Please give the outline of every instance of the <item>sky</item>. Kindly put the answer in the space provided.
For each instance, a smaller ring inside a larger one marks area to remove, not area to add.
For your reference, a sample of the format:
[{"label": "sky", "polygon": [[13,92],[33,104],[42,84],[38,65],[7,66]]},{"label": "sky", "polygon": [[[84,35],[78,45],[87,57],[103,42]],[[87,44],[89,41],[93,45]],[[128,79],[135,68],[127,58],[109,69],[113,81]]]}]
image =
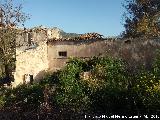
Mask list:
[{"label": "sky", "polygon": [[57,27],[68,33],[77,33],[81,34],[91,32],[96,32],[101,34],[105,36],[116,36],[118,35],[124,30],[123,25],[123,21],[122,16],[125,11],[121,4],[125,1],[123,0],[24,0],[23,5],[23,11],[28,14],[30,15],[30,19],[25,22],[25,27],[29,28],[42,25],[49,28],[53,27]]}]

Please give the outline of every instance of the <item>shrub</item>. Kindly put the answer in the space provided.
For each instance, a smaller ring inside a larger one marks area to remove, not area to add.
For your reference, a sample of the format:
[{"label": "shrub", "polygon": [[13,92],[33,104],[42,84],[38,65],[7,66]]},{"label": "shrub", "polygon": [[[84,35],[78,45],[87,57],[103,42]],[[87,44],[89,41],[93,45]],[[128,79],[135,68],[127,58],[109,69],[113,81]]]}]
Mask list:
[{"label": "shrub", "polygon": [[24,110],[25,111],[29,111],[29,110],[37,108],[40,104],[41,103],[43,102],[43,87],[37,84],[32,84],[34,85],[19,85],[18,87],[11,89],[7,89],[5,93],[4,92],[5,107],[9,107],[11,108],[18,107]]},{"label": "shrub", "polygon": [[[157,56],[153,64],[153,69],[150,71],[146,70],[144,66],[139,69],[136,75],[131,73],[127,71],[127,64],[120,59],[108,57],[94,57],[88,60],[83,60],[75,58],[70,59],[65,68],[57,72],[52,73],[47,75],[40,83],[35,83],[32,85],[21,85],[16,88],[12,89],[1,88],[0,93],[0,108],[10,107],[11,108],[15,107],[20,107],[23,111],[38,110],[41,104],[45,101],[44,94],[44,88],[48,87],[49,94],[48,94],[52,101],[52,107],[59,106],[63,112],[58,114],[72,114],[73,117],[77,113],[82,115],[85,112],[89,112],[97,114],[103,114],[110,115],[117,114],[126,115],[155,114],[159,114],[160,98],[160,56]],[[81,73],[87,72],[89,76],[85,78],[81,77]],[[51,91],[55,86],[56,83],[56,92]]]},{"label": "shrub", "polygon": [[[126,101],[127,93],[128,81],[128,77],[125,70],[125,63],[120,59],[113,58],[109,57],[105,57],[99,58],[94,57],[91,61],[88,61],[89,64],[92,65],[92,69],[91,70],[92,76],[90,80],[84,82],[87,82],[87,90],[90,90],[86,93],[89,93],[90,95],[92,105],[92,109],[95,111],[108,112],[106,113],[114,114],[111,112],[122,111],[119,109],[123,109],[127,102]],[[96,85],[94,84],[92,83],[96,83]]]},{"label": "shrub", "polygon": [[[125,65],[123,61],[119,59],[116,59],[107,57],[97,58],[99,57],[95,57],[87,61],[82,60],[78,59],[74,59],[70,60],[65,68],[60,72],[59,77],[59,88],[57,92],[56,99],[58,103],[62,106],[68,106],[74,110],[78,110],[79,111],[84,109],[88,109],[90,112],[91,108],[95,111],[99,109],[101,111],[106,111],[112,108],[119,108],[115,106],[121,106],[122,107],[125,103],[126,105],[126,94],[128,82],[125,70]],[[90,73],[91,71],[91,76],[89,79],[85,80],[79,77],[80,73],[87,71],[88,69]],[[91,66],[86,69],[84,68],[87,66]]]},{"label": "shrub", "polygon": [[152,70],[150,71],[145,70],[144,67],[142,68],[135,78],[131,78],[134,79],[134,83],[132,87],[132,96],[133,94],[135,99],[136,105],[136,106],[139,110],[139,111],[143,113],[144,112],[148,114],[152,114],[154,113],[158,114],[160,110],[159,108],[160,102],[160,52],[158,51],[155,59],[152,66]]},{"label": "shrub", "polygon": [[81,83],[80,84],[80,79],[79,75],[83,70],[83,62],[82,60],[73,58],[74,59],[71,59],[65,68],[61,72],[59,75],[59,88],[57,92],[56,99],[58,104],[62,106],[66,106],[67,107],[72,109],[70,110],[77,111],[81,111],[88,109],[88,105],[90,101],[89,102],[89,97],[87,96],[83,90],[83,87]]},{"label": "shrub", "polygon": [[42,80],[41,79],[39,83],[41,86],[45,86],[46,84],[51,86],[57,84],[59,82],[59,78],[58,78],[60,71],[56,71],[58,72],[49,73],[48,72]]},{"label": "shrub", "polygon": [[132,95],[134,95],[135,101],[136,106],[138,111],[136,112],[143,113],[151,114],[158,112],[159,108],[158,106],[160,105],[160,90],[159,88],[160,84],[160,80],[157,80],[155,74],[154,74],[151,72],[142,70],[136,77],[135,83],[134,84],[132,88]]},{"label": "shrub", "polygon": [[0,108],[1,110],[4,106],[6,101],[5,100],[6,97],[5,94],[7,90],[6,88],[2,87],[0,89]]}]

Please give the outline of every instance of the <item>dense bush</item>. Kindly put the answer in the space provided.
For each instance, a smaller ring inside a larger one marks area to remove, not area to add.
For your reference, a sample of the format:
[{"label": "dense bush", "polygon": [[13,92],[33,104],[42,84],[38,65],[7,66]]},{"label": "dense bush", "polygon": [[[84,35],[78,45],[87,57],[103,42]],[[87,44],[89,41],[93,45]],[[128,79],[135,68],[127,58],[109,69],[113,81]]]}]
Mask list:
[{"label": "dense bush", "polygon": [[[92,76],[91,81],[99,81],[97,87],[98,89],[91,91],[90,95],[92,103],[92,108],[94,111],[94,112],[98,111],[113,114],[113,112],[120,110],[121,112],[122,107],[126,107],[123,105],[126,103],[126,99],[125,92],[126,94],[128,84],[127,77],[125,69],[125,65],[123,61],[119,59],[112,58],[106,57],[102,57],[104,58],[93,58],[96,59],[96,60],[93,67],[91,71],[92,72]],[[89,88],[93,89],[94,86],[93,85]]]},{"label": "dense bush", "polygon": [[135,99],[137,104],[138,111],[142,113],[143,112],[148,113],[148,114],[152,113],[152,114],[157,112],[159,111],[159,107],[158,107],[160,104],[160,91],[159,87],[160,83],[160,80],[157,80],[155,75],[153,73],[145,71],[140,71],[142,72],[138,75],[137,76],[136,80],[132,88],[132,92],[133,91],[135,95]]},{"label": "dense bush", "polygon": [[140,113],[154,114],[158,114],[160,111],[159,107],[160,105],[160,55],[158,51],[157,54],[157,58],[156,56],[154,63],[153,61],[152,70],[150,71],[148,71],[143,68],[140,71],[136,76],[132,78],[132,82],[133,80],[134,82],[132,85],[132,96],[134,95],[137,111]]},{"label": "dense bush", "polygon": [[[159,74],[160,66],[159,58],[158,56],[153,65],[153,70],[149,71],[145,70],[143,65],[140,68],[138,74],[133,76],[132,73],[128,73],[126,64],[120,59],[111,58],[107,57],[97,58],[99,57],[95,57],[87,61],[76,59],[71,60],[65,68],[61,73],[59,77],[60,82],[59,86],[60,88],[58,92],[57,91],[58,96],[58,100],[59,104],[63,105],[67,105],[71,108],[76,108],[81,110],[81,108],[84,104],[88,110],[96,113],[119,114],[145,114],[158,113],[159,109],[158,107],[160,104],[159,78]],[[79,77],[80,73],[87,71],[91,73],[90,77],[86,80]],[[87,98],[85,100],[82,98]],[[81,98],[81,100],[78,99]]]},{"label": "dense bush", "polygon": [[80,82],[80,76],[79,76],[82,71],[83,71],[84,67],[83,65],[85,65],[84,61],[83,61],[79,59],[72,59],[67,65],[61,72],[59,75],[59,83],[58,87],[59,87],[57,92],[56,99],[58,104],[66,107],[71,108],[71,110],[76,111],[84,110],[88,109],[88,105],[90,101],[88,96],[85,93],[83,89],[83,85]]},{"label": "dense bush", "polygon": [[2,90],[0,90],[4,92],[2,93],[1,93],[0,102],[2,107],[5,107],[10,109],[19,108],[23,110],[24,112],[27,111],[32,110],[38,107],[43,101],[43,86],[37,85],[39,84],[35,84],[33,85],[21,85],[16,88],[11,89],[9,88],[5,88]]},{"label": "dense bush", "polygon": [[[62,106],[67,106],[72,109],[77,110],[82,112],[84,109],[89,111],[96,112],[107,112],[111,114],[112,112],[112,115],[115,111],[120,112],[123,108],[126,109],[126,106],[125,106],[128,101],[127,97],[128,83],[128,78],[127,74],[125,70],[125,64],[122,60],[108,57],[103,57],[101,58],[95,57],[88,60],[72,59],[67,65],[61,72],[59,76],[59,89],[57,90],[57,94],[56,98],[58,103]],[[83,79],[83,77],[80,77],[80,74],[87,71],[91,74],[89,78],[87,79]]]},{"label": "dense bush", "polygon": [[[100,115],[104,114],[111,115],[116,114],[127,115],[132,114],[130,115],[155,114],[159,114],[160,98],[160,56],[158,55],[154,62],[150,71],[146,70],[144,66],[139,67],[139,69],[136,75],[131,73],[127,69],[127,64],[123,60],[115,58],[107,57],[94,57],[88,60],[84,60],[76,58],[72,58],[62,70],[46,75],[46,77],[38,83],[34,83],[33,85],[21,85],[14,89],[4,88],[0,88],[0,108],[3,109],[10,108],[21,109],[21,112],[27,112],[35,109],[37,116],[41,113],[37,111],[39,111],[42,104],[46,102],[45,96],[50,96],[46,99],[49,101],[49,107],[58,110],[56,115],[62,118],[67,117],[70,119],[78,119],[78,117],[72,117],[77,115],[81,116],[85,114],[91,114]],[[82,73],[87,73],[88,77],[84,78]],[[56,84],[56,92],[54,90]],[[66,114],[70,114],[69,116],[65,116]],[[47,114],[47,111],[43,112]],[[47,92],[45,93],[47,87]]]}]

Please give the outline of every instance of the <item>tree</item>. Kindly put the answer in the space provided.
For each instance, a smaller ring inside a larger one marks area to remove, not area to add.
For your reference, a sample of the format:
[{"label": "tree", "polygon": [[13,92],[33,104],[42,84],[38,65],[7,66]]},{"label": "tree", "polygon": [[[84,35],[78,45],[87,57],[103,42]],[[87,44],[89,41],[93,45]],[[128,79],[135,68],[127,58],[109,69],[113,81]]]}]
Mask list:
[{"label": "tree", "polygon": [[15,5],[13,0],[1,0],[0,5],[0,57],[1,55],[0,60],[1,66],[5,67],[4,68],[5,83],[6,82],[10,82],[11,80],[11,75],[16,58],[16,37],[19,33],[18,29],[17,29],[19,25],[23,24],[26,19],[27,19],[27,15],[26,14],[22,12],[22,4],[16,5]]},{"label": "tree", "polygon": [[125,0],[126,4],[124,4],[124,6],[126,9],[128,13],[129,14],[124,14],[125,20],[125,25],[124,23],[125,30],[124,34],[123,32],[124,37],[139,37],[143,36],[148,37],[152,37],[159,36],[160,34],[160,27],[158,23],[159,23],[160,11],[160,0]]}]

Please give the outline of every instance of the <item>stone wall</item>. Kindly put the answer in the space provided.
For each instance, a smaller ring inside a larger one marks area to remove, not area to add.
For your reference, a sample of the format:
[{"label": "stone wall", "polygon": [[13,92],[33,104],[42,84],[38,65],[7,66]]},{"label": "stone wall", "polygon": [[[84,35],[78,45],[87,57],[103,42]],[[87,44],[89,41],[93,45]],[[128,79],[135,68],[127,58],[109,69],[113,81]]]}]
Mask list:
[{"label": "stone wall", "polygon": [[16,41],[17,47],[25,46],[29,44],[30,40],[32,43],[36,43],[38,44],[47,40],[47,39],[58,38],[56,39],[63,38],[71,38],[76,37],[79,35],[75,33],[67,33],[60,29],[55,27],[51,28],[47,28],[40,26],[41,27],[37,27],[29,29],[19,29],[19,35],[17,37]]},{"label": "stone wall", "polygon": [[15,86],[19,84],[23,83],[24,75],[27,74],[33,75],[33,77],[35,80],[39,80],[38,79],[43,77],[43,76],[47,70],[48,68],[47,51],[47,47],[46,42],[42,42],[44,43],[38,44],[40,45],[35,48],[29,49],[28,50],[22,49],[17,49],[16,54],[16,69],[14,75],[15,80],[13,84],[13,86]]},{"label": "stone wall", "polygon": [[[156,51],[158,49],[160,49],[160,39],[151,39],[145,40],[147,39],[138,38],[140,39],[132,39],[120,40],[111,39],[101,40],[81,41],[54,41],[48,44],[48,56],[49,70],[53,71],[60,68],[64,67],[69,58],[70,57],[89,58],[89,57],[98,56],[108,56],[120,58],[127,62],[127,63],[130,68],[128,69],[136,70],[134,69],[140,65],[140,64],[144,64],[148,70],[149,69],[150,69],[152,62],[155,57]],[[61,52],[62,51],[66,51],[67,53],[67,57],[63,57],[59,56],[59,52]]]},{"label": "stone wall", "polygon": [[17,37],[16,40],[16,45],[18,48],[22,46],[28,46],[33,43],[40,43],[46,41],[47,39],[46,31],[42,30],[36,30],[38,31],[30,29],[23,31],[22,29],[20,33]]},{"label": "stone wall", "polygon": [[[49,71],[55,71],[64,67],[69,59],[70,57],[89,58],[95,56],[109,56],[121,58],[127,62],[129,66],[129,70],[136,71],[136,69],[135,68],[141,64],[145,65],[147,69],[149,69],[153,60],[155,56],[157,48],[158,49],[160,49],[160,39],[147,39],[149,40],[138,38],[140,39],[128,39],[124,40],[118,39],[108,39],[96,40],[64,41],[54,41],[46,43],[46,42],[39,43],[39,44],[35,46],[17,48],[16,55],[17,53],[16,59],[17,57],[16,66],[16,71],[14,75],[15,79],[13,86],[15,86],[23,82],[24,75],[27,74],[33,75],[33,78],[36,80],[43,78],[44,74]],[[66,57],[62,56],[59,55],[59,52],[67,52],[67,56]]]},{"label": "stone wall", "polygon": [[[15,80],[13,84],[13,86],[15,86],[24,82],[24,78],[27,82],[28,78],[28,75],[33,75],[33,77],[36,81],[37,80],[43,77],[48,68],[47,49],[47,45],[46,43],[47,39],[67,37],[73,37],[78,36],[78,34],[72,33],[67,33],[60,29],[55,27],[56,28],[46,28],[42,26],[33,28],[29,29],[19,29],[19,34],[16,39],[16,69],[14,75]],[[24,76],[25,75],[27,76]]]},{"label": "stone wall", "polygon": [[144,65],[148,70],[151,69],[151,65],[156,56],[157,52],[157,50],[160,50],[160,40],[159,38],[153,39],[155,38],[148,39],[142,38],[139,38],[135,39],[128,39],[124,40],[116,41],[111,44],[106,45],[109,47],[106,50],[106,55],[114,57],[121,58],[128,64],[128,70],[131,70],[132,72],[136,72],[138,66],[139,67],[140,65]]},{"label": "stone wall", "polygon": [[[105,54],[107,46],[106,48],[106,44],[111,41],[105,40],[88,40],[84,41],[84,40],[82,41],[57,41],[48,44],[48,54],[49,70],[51,71],[55,71],[53,70],[59,69],[65,66],[66,63],[70,57],[88,58],[95,56],[97,56],[101,54]],[[59,52],[62,52],[65,51],[67,52],[67,57],[63,57],[59,56]]]}]

